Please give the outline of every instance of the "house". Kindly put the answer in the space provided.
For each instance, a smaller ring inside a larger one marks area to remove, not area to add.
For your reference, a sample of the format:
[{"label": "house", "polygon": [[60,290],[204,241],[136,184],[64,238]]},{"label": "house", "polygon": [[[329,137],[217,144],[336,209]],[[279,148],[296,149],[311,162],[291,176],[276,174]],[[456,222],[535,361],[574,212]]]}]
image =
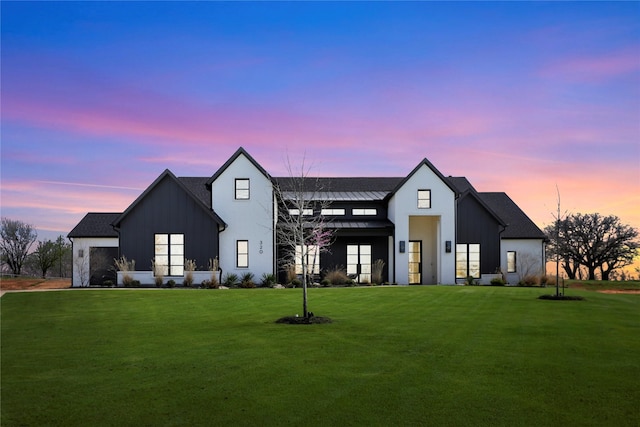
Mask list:
[{"label": "house", "polygon": [[[503,275],[513,284],[526,275],[544,274],[546,236],[506,194],[477,192],[465,177],[445,177],[428,159],[423,159],[406,177],[305,178],[302,182],[319,206],[303,215],[321,215],[326,219],[325,226],[335,233],[329,251],[318,254],[310,268],[315,273],[342,266],[357,282],[371,282],[371,266],[377,260],[383,260],[383,281],[402,284],[461,284],[470,277],[481,283],[488,283],[492,278]],[[73,244],[74,268],[73,287],[118,280],[109,260],[123,256],[136,262],[134,274],[144,285],[153,283],[152,259],[159,265],[166,280],[172,278],[179,283],[183,281],[185,260],[195,260],[198,270],[206,272],[212,259],[218,258],[221,272],[237,274],[252,273],[258,278],[265,274],[282,274],[283,249],[278,243],[277,232],[279,213],[289,208],[278,203],[277,192],[286,196],[302,178],[272,177],[244,148],[240,148],[210,177],[177,177],[167,169],[122,213],[88,213],[68,235]]]}]

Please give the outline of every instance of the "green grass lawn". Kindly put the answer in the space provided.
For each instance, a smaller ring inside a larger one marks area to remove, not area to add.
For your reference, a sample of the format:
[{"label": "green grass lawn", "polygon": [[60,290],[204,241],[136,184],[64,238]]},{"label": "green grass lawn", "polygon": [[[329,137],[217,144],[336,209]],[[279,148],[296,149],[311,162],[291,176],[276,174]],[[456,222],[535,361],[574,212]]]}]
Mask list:
[{"label": "green grass lawn", "polygon": [[301,310],[301,290],[88,290],[7,294],[1,298],[1,426],[99,426],[216,425],[223,426],[326,425],[427,425],[636,426],[640,424],[640,295],[608,295],[584,291],[570,291],[586,297],[586,301],[543,301],[536,298],[550,289],[493,287],[380,287],[309,289],[310,310],[335,321],[324,325],[275,325],[275,319]]}]

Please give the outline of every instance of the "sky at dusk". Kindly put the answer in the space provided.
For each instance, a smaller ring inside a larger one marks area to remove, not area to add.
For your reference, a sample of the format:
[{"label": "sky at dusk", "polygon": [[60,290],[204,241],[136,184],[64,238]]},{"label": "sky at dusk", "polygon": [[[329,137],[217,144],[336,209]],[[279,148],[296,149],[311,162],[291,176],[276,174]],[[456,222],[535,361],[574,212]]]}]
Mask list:
[{"label": "sky at dusk", "polygon": [[466,176],[478,191],[505,191],[541,228],[553,222],[559,188],[562,212],[616,214],[625,223],[640,229],[640,2],[418,2],[396,3],[110,2],[1,2],[1,214],[33,224],[42,236],[66,235],[87,212],[121,212],[167,168],[179,176],[210,176],[242,145],[273,177],[286,175],[286,157],[295,165],[304,156],[318,176],[406,176],[425,156],[446,176]]}]

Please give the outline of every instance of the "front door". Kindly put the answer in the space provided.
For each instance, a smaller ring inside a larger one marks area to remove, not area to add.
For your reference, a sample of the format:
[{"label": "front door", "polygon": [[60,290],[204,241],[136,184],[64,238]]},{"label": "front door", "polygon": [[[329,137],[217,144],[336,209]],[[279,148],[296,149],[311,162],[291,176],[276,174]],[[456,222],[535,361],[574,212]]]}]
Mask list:
[{"label": "front door", "polygon": [[409,258],[409,284],[422,284],[422,241],[409,241],[409,248],[408,252]]},{"label": "front door", "polygon": [[347,274],[351,277],[355,277],[355,281],[358,283],[371,283],[371,244],[365,244],[360,245],[356,244],[352,244],[347,246]]}]

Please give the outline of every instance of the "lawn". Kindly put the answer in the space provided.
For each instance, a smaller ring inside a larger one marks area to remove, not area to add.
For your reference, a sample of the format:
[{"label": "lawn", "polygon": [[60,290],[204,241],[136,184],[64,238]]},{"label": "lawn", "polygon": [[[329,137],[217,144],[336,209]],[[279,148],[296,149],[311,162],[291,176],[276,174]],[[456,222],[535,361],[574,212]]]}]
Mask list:
[{"label": "lawn", "polygon": [[543,301],[536,298],[550,289],[493,287],[380,287],[309,289],[310,309],[318,315],[330,316],[335,322],[323,325],[275,325],[275,319],[301,309],[301,290],[87,290],[6,294],[1,300],[2,426],[173,425],[340,425],[505,425],[587,425],[636,426],[640,424],[640,363],[640,295],[608,294],[571,290],[587,299],[583,301]]}]

